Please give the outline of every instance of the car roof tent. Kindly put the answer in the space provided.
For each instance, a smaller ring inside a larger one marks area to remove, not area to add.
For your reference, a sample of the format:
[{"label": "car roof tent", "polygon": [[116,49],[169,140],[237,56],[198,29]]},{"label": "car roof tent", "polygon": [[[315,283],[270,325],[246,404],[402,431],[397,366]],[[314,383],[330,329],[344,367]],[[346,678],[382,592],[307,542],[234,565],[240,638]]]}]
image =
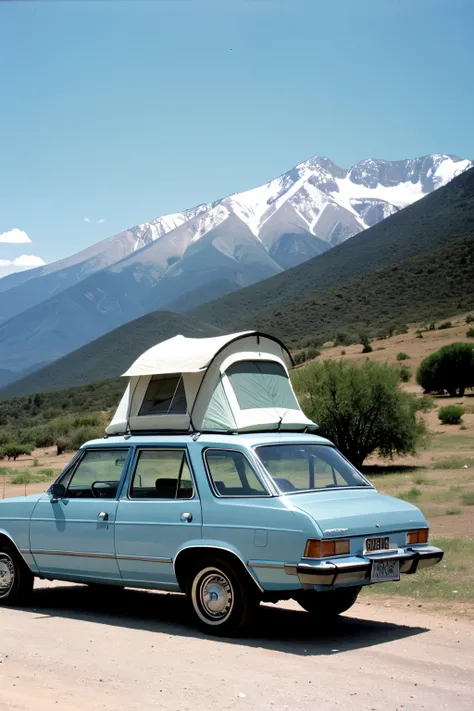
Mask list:
[{"label": "car roof tent", "polygon": [[162,342],[143,353],[123,375],[130,380],[112,420],[106,430],[107,434],[149,433],[161,431],[200,432],[295,431],[317,428],[301,411],[287,371],[292,365],[291,355],[283,343],[271,336],[253,331],[210,338],[187,338],[181,335]]}]

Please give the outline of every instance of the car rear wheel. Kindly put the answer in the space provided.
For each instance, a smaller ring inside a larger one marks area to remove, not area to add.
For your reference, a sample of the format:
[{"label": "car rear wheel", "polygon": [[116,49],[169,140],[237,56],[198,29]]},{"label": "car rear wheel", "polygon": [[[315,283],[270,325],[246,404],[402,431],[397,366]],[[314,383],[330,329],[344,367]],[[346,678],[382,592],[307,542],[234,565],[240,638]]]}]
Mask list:
[{"label": "car rear wheel", "polygon": [[0,543],[0,605],[18,605],[24,602],[33,589],[34,577],[26,564],[12,547]]},{"label": "car rear wheel", "polygon": [[339,615],[351,608],[355,603],[361,588],[359,587],[348,587],[328,591],[320,592],[312,590],[302,590],[295,599],[305,610],[318,619],[322,620]]},{"label": "car rear wheel", "polygon": [[215,559],[203,559],[200,563],[195,565],[188,578],[186,594],[197,624],[201,629],[210,634],[221,636],[237,636],[249,631],[255,618],[259,600],[256,587],[252,583],[245,571],[240,575],[226,560],[214,558]]}]

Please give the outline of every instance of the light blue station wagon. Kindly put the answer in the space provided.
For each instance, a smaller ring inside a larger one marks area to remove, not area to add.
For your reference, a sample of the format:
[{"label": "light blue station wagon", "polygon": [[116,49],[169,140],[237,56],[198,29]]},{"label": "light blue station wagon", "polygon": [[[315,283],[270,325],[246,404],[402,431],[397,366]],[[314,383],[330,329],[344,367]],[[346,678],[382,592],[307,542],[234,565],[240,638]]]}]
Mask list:
[{"label": "light blue station wagon", "polygon": [[34,578],[185,592],[198,625],[210,633],[225,635],[237,634],[250,627],[260,601],[295,600],[312,615],[325,620],[352,607],[363,585],[399,580],[400,574],[412,574],[441,560],[444,552],[428,544],[429,527],[422,513],[411,504],[381,494],[326,440],[313,433],[318,428],[301,411],[289,378],[291,355],[278,339],[255,331],[207,339],[187,339],[179,335],[144,352],[125,374],[130,380],[105,437],[85,444],[46,494],[0,501],[0,604],[19,604],[32,589]]},{"label": "light blue station wagon", "polygon": [[382,495],[326,440],[311,434],[268,433],[259,434],[180,436],[127,436],[87,442],[46,494],[0,501],[0,602],[7,605],[21,601],[32,589],[34,576],[41,578],[185,592],[199,626],[216,634],[237,634],[250,624],[260,602],[294,598],[308,612],[323,619],[352,607],[363,585],[398,580],[401,573],[410,574],[441,561],[442,551],[428,544],[428,525],[422,513],[410,503]]}]

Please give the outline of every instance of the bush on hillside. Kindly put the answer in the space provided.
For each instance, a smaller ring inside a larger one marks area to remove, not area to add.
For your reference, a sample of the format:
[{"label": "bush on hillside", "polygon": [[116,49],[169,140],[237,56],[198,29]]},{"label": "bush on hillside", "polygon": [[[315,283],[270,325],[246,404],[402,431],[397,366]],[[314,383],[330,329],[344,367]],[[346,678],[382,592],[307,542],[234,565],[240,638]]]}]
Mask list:
[{"label": "bush on hillside", "polygon": [[368,343],[363,346],[362,353],[364,354],[373,352],[373,347]]},{"label": "bush on hillside", "polygon": [[438,326],[438,330],[443,330],[447,329],[452,328],[452,323],[451,321],[447,321],[442,323]]},{"label": "bush on hillside", "polygon": [[466,337],[470,338],[474,338],[474,328],[470,328],[466,333]]},{"label": "bush on hillside", "polygon": [[407,359],[409,359],[409,355],[407,353],[403,352],[399,352],[397,355],[397,361],[403,361]]},{"label": "bush on hillside", "polygon": [[441,393],[447,391],[451,397],[464,396],[465,390],[474,386],[474,349],[472,345],[467,343],[457,342],[443,347],[423,360],[417,372],[417,382],[426,392]]},{"label": "bush on hillside", "polygon": [[470,315],[466,316],[465,322],[468,324],[474,322],[474,315]]},{"label": "bush on hillside", "polygon": [[399,368],[369,361],[359,365],[342,361],[325,361],[297,370],[293,375],[293,382],[305,414],[320,425],[320,432],[332,440],[346,457],[356,466],[360,466],[369,455],[377,450],[382,457],[391,457],[394,453],[402,455],[414,453],[426,432],[425,424],[417,418],[417,412],[426,409],[424,400],[402,391],[399,386],[400,381]]},{"label": "bush on hillside", "polygon": [[405,383],[409,382],[411,378],[412,373],[411,369],[407,366],[405,365],[401,365],[399,369],[399,376],[401,381]]},{"label": "bush on hillside", "polygon": [[463,407],[456,405],[449,405],[441,407],[438,413],[438,417],[442,424],[447,425],[451,424],[454,425],[461,424],[462,420],[462,416],[465,411]]},{"label": "bush on hillside", "polygon": [[31,455],[34,445],[30,444],[8,443],[2,446],[3,457],[8,457],[6,458],[10,461],[12,458],[15,462],[17,458],[22,455]]}]

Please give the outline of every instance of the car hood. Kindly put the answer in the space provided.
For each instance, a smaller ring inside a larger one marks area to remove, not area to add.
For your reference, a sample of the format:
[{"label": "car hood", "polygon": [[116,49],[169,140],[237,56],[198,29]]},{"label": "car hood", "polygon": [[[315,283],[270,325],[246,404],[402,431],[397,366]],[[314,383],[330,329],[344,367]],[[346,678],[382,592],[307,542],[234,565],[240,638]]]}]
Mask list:
[{"label": "car hood", "polygon": [[350,535],[364,535],[376,533],[401,531],[417,527],[427,526],[426,519],[418,508],[402,500],[388,496],[380,494],[374,489],[356,490],[331,489],[314,492],[291,495],[291,505],[310,515],[321,530],[323,536],[340,535],[346,533]]}]

